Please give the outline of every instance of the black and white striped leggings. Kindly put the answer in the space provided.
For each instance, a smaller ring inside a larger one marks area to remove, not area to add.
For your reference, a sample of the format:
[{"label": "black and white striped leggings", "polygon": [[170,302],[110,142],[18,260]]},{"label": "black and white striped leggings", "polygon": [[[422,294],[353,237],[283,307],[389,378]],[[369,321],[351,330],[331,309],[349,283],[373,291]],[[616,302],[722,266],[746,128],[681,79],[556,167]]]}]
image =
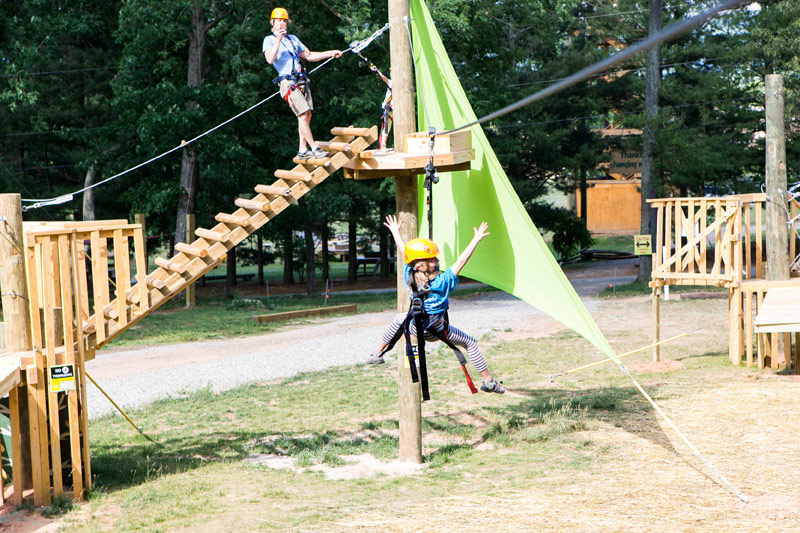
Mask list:
[{"label": "black and white striped leggings", "polygon": [[[481,372],[487,369],[487,364],[477,345],[477,341],[469,335],[450,324],[447,331],[447,337],[450,342],[457,346],[464,348],[470,361],[477,371]],[[401,313],[396,316],[384,332],[382,336],[382,341],[388,344],[401,327],[406,317],[406,313]],[[436,341],[440,340],[429,330],[433,329],[440,333],[444,328],[444,314],[431,318],[431,323],[425,333],[425,341]],[[412,320],[410,327],[412,335],[416,335],[416,327]]]}]

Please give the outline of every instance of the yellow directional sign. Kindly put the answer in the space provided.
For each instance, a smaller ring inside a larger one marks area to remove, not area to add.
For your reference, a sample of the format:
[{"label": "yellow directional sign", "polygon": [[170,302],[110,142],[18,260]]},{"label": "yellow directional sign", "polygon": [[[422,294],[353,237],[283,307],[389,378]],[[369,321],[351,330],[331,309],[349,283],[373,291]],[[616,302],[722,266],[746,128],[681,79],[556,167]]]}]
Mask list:
[{"label": "yellow directional sign", "polygon": [[652,254],[652,250],[651,235],[634,235],[634,251],[635,255],[648,255]]}]

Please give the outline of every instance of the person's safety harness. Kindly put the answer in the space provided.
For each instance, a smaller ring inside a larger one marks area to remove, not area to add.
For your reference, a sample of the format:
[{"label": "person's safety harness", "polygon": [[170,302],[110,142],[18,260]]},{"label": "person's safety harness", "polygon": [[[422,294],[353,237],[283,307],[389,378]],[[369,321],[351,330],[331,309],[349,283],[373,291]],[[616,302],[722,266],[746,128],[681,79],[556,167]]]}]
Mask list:
[{"label": "person's safety harness", "polygon": [[[387,353],[392,350],[401,337],[405,336],[406,344],[406,353],[413,383],[420,382],[423,401],[430,400],[427,373],[425,347],[425,335],[428,331],[450,348],[454,353],[460,364],[469,388],[474,395],[477,391],[466,367],[467,361],[463,354],[456,345],[451,342],[448,337],[449,321],[447,311],[443,314],[444,325],[443,329],[430,328],[431,318],[425,310],[423,303],[428,294],[427,290],[419,290],[412,275],[409,283],[412,294],[410,309],[401,326],[380,355]],[[412,322],[416,331],[417,343],[417,352],[419,363],[419,371],[418,373],[411,337],[411,326]]]},{"label": "person's safety harness", "polygon": [[293,82],[289,89],[283,97],[288,104],[293,91],[299,88],[305,97],[310,87],[310,79],[306,76],[306,71],[301,62],[295,44],[291,42],[292,36],[288,34],[283,42],[289,42],[292,48],[286,47],[293,59],[292,74],[282,75],[275,78],[271,81],[278,85],[284,80],[292,80]]}]

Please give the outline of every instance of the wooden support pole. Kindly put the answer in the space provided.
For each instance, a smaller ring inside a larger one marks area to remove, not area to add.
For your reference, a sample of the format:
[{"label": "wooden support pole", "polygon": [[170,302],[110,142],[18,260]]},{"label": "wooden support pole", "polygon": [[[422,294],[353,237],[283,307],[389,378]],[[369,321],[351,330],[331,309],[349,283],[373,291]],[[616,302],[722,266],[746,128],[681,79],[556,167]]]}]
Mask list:
[{"label": "wooden support pole", "polygon": [[[0,194],[0,285],[5,333],[5,348],[12,352],[21,351],[28,351],[32,349],[32,337],[25,264],[25,256],[22,221],[21,194]],[[12,422],[16,421],[17,431],[12,430],[12,451],[14,489],[13,502],[18,505],[22,503],[22,491],[32,487],[31,469],[30,440],[27,406],[27,396],[24,388],[12,390],[14,402],[10,402]]]},{"label": "wooden support pole", "polygon": [[[146,225],[146,218],[144,214],[138,213],[134,215],[134,223],[141,225],[142,229],[142,235],[144,239],[143,243],[144,257],[147,262],[148,255]],[[144,272],[140,274],[146,275],[148,273]]]},{"label": "wooden support pole", "polygon": [[[414,85],[410,47],[403,18],[409,17],[409,0],[389,0],[388,8],[390,28],[390,54],[393,83],[393,103],[395,150],[405,152],[405,136],[416,131],[414,100]],[[422,464],[421,404],[421,394],[419,384],[412,383],[409,370],[405,368],[404,361],[405,348],[403,340],[398,345],[399,452],[399,460]],[[418,221],[417,202],[417,177],[396,177],[396,197],[397,217],[402,224],[401,234],[405,242],[417,236]],[[409,304],[407,294],[403,284],[403,269],[398,267],[398,311],[407,311]],[[360,133],[348,128],[331,130],[333,134],[356,135]],[[398,250],[397,257],[402,257],[402,250]]]},{"label": "wooden support pole", "polygon": [[[657,286],[652,288],[653,327],[653,343],[657,343],[660,342],[660,300],[661,288]],[[653,360],[656,362],[660,361],[660,344],[658,344],[653,347]]]},{"label": "wooden support pole", "polygon": [[[196,228],[196,221],[195,214],[186,214],[186,242],[190,244],[193,240],[193,236]],[[186,308],[193,308],[196,304],[196,298],[195,285],[191,284],[185,288],[185,292]]]},{"label": "wooden support pole", "polygon": [[[765,87],[766,119],[766,152],[765,156],[766,210],[767,279],[771,281],[790,279],[789,270],[787,212],[787,177],[784,122],[784,92],[783,77],[779,75],[767,75]],[[773,368],[785,368],[786,364],[782,336],[773,335],[780,338],[779,344],[773,352],[771,364]]]}]

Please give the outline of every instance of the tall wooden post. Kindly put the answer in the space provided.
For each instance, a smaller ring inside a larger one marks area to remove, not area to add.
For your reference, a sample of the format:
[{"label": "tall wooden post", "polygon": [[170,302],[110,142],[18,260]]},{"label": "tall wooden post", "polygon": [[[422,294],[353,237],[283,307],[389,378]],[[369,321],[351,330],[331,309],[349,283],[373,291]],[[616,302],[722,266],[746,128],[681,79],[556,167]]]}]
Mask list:
[{"label": "tall wooden post", "polygon": [[138,213],[134,215],[134,223],[142,226],[142,231],[143,241],[144,247],[144,253],[146,264],[149,271],[149,260],[147,239],[146,224],[146,218],[144,214]]},{"label": "tall wooden post", "polygon": [[[20,194],[0,194],[0,286],[5,327],[5,348],[13,352],[32,350],[32,338],[25,265],[25,256],[22,223],[21,198]],[[22,490],[32,487],[27,395],[24,389],[14,388],[10,393],[9,401],[12,436],[12,458],[14,486],[14,502],[18,505],[22,503]]]},{"label": "tall wooden post", "polygon": [[[409,0],[389,0],[388,7],[389,20],[391,24],[390,37],[390,52],[393,94],[393,111],[395,150],[405,152],[405,136],[416,131],[414,96],[414,82],[410,47],[404,19],[409,17]],[[421,413],[420,385],[411,382],[409,370],[405,368],[404,361],[405,348],[402,341],[398,349],[399,442],[399,460],[409,462],[422,463]],[[396,206],[398,219],[402,223],[401,234],[405,241],[418,236],[417,177],[396,177]],[[409,301],[403,282],[403,269],[398,267],[398,311],[408,311]],[[402,250],[398,250],[398,262],[402,256]]]},{"label": "tall wooden post", "polygon": [[[196,227],[195,214],[189,212],[186,216],[186,229],[185,242],[191,244],[194,240],[194,234]],[[196,303],[195,294],[195,284],[191,284],[185,289],[186,307],[190,308],[194,307]]]},{"label": "tall wooden post", "polygon": [[[782,75],[766,75],[765,91],[766,117],[766,152],[765,157],[766,209],[767,280],[789,280],[788,234],[787,199],[787,177],[784,123],[784,88]],[[778,348],[773,355],[773,367],[784,368],[787,363],[783,335],[779,335]]]}]

